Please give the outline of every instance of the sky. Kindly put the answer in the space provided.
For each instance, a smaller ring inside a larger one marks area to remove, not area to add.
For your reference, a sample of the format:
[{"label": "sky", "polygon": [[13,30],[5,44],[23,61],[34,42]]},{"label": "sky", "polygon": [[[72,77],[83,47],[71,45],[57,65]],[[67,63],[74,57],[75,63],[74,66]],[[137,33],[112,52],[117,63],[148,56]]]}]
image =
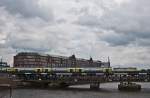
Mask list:
[{"label": "sky", "polygon": [[150,68],[150,19],[150,0],[0,0],[0,56],[3,60],[8,62],[9,64],[13,64],[13,56],[20,52],[36,52],[48,54],[52,54],[65,56],[69,56],[73,54],[80,58],[88,58],[92,57],[97,60],[107,61],[107,57],[109,56],[111,61],[111,65],[115,67],[129,67]]}]

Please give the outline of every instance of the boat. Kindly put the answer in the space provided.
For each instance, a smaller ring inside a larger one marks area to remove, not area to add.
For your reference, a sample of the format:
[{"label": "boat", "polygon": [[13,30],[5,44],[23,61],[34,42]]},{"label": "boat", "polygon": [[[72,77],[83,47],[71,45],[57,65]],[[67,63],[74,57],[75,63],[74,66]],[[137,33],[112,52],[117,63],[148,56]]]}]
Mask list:
[{"label": "boat", "polygon": [[135,83],[127,82],[123,82],[118,85],[118,90],[123,91],[140,91],[141,89],[141,85]]}]

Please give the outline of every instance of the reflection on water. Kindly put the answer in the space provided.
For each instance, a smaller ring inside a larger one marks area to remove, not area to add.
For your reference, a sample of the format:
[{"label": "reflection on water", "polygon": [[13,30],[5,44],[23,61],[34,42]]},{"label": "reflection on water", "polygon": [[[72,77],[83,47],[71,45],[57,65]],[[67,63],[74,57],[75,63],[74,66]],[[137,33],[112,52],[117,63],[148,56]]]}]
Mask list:
[{"label": "reflection on water", "polygon": [[[71,86],[70,88],[64,89],[54,89],[56,90],[48,89],[17,89],[13,90],[13,98],[150,98],[150,83],[142,83],[142,91],[138,92],[121,92],[117,90],[117,83],[108,83],[104,84],[101,84],[100,86],[101,88],[99,90],[95,91],[93,91],[89,89],[89,85]],[[1,91],[0,94],[0,98],[9,98],[9,91]]]}]

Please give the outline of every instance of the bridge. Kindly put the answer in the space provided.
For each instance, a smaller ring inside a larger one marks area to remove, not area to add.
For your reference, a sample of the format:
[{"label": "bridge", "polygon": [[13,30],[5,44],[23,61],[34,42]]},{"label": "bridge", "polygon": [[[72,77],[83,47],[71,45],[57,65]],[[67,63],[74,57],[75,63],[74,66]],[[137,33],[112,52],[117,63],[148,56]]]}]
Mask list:
[{"label": "bridge", "polygon": [[53,86],[66,87],[71,85],[86,84],[90,84],[90,88],[98,89],[100,84],[102,83],[115,82],[121,82],[119,83],[126,82],[150,82],[150,72],[145,70],[125,71],[117,71],[111,70],[113,71],[99,71],[91,72],[73,71],[74,72],[70,71],[71,72],[65,71],[66,72],[62,71],[43,71],[45,72],[41,71],[32,72],[26,71],[0,71],[1,74],[4,74],[10,78],[14,81],[18,81],[23,84],[30,84],[30,85],[46,87],[49,85]]}]

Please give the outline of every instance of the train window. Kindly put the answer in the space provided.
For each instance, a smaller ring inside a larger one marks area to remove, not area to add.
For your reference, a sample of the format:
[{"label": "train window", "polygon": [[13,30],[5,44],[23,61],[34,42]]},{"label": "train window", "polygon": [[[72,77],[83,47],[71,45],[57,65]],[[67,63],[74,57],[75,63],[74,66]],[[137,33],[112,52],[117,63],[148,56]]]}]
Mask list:
[{"label": "train window", "polygon": [[40,69],[37,69],[37,72],[40,72]]},{"label": "train window", "polygon": [[70,72],[73,72],[73,69],[70,69]]},{"label": "train window", "polygon": [[15,69],[15,72],[18,72],[18,69]]},{"label": "train window", "polygon": [[106,73],[109,73],[109,69],[106,69]]},{"label": "train window", "polygon": [[79,69],[79,72],[82,72],[82,69]]},{"label": "train window", "polygon": [[45,72],[48,72],[48,69],[45,69]]}]

